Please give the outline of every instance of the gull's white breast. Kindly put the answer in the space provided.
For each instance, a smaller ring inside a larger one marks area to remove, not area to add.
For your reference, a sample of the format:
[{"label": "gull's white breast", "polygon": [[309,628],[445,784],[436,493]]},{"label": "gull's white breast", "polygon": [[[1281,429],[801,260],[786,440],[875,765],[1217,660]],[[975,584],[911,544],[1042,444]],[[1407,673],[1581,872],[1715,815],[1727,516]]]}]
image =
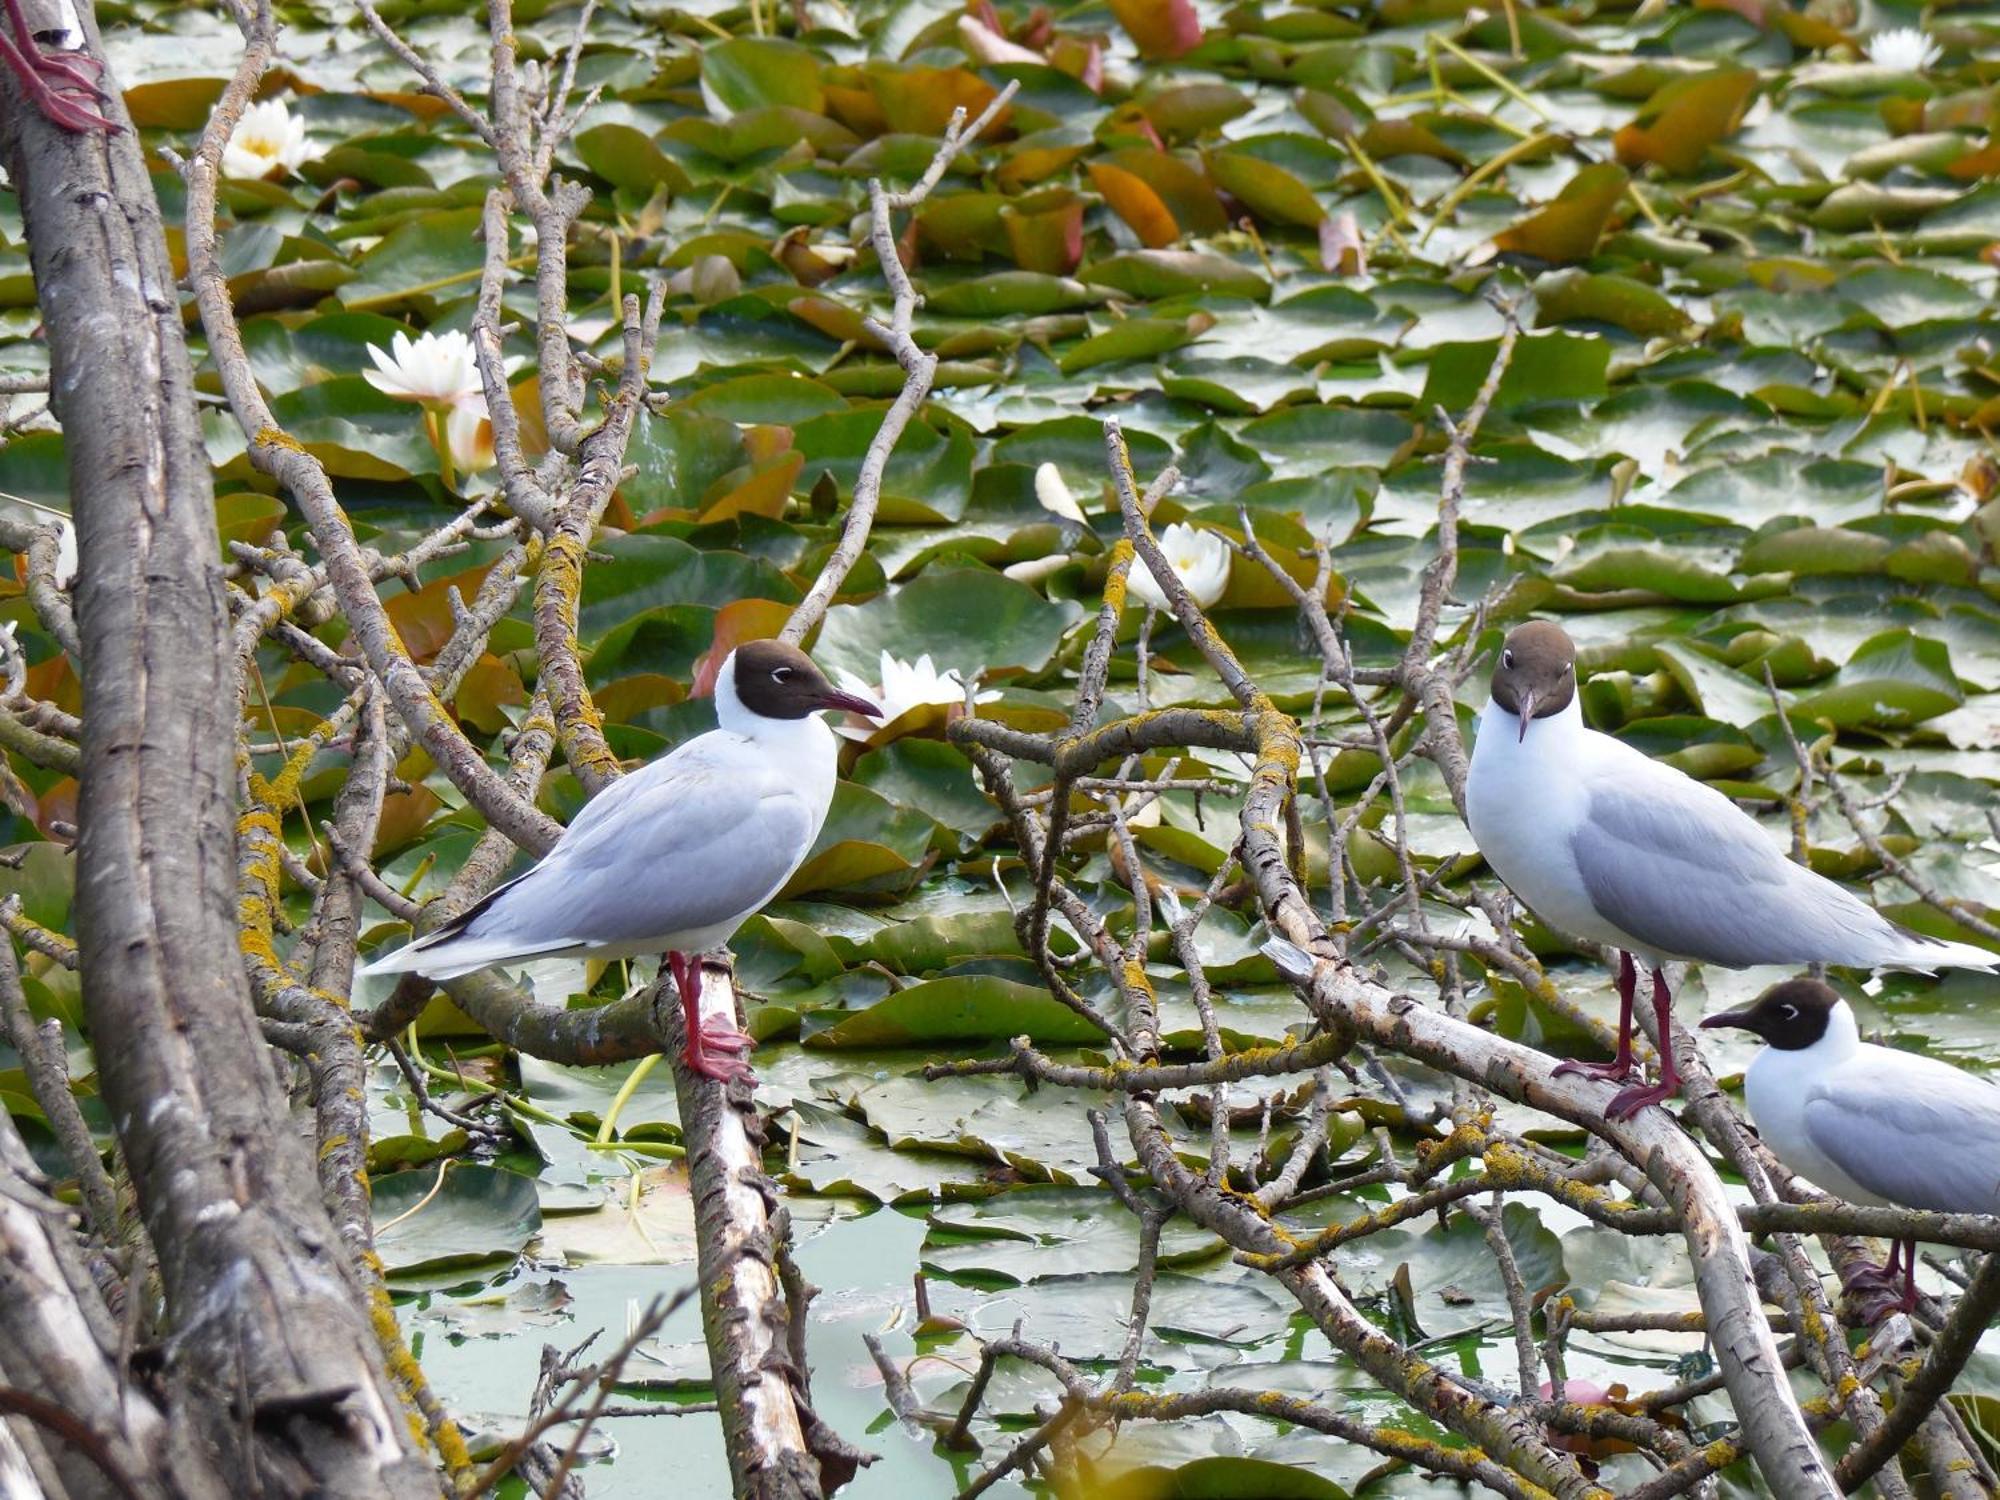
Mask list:
[{"label": "gull's white breast", "polygon": [[1789,1168],[1821,1190],[1851,1202],[1880,1206],[1890,1201],[1861,1186],[1820,1148],[1807,1124],[1806,1111],[1817,1089],[1833,1086],[1833,1077],[1846,1063],[1828,1063],[1822,1046],[1788,1051],[1767,1046],[1751,1063],[1744,1076],[1744,1094],[1753,1122],[1770,1148]]},{"label": "gull's white breast", "polygon": [[1503,882],[1545,922],[1563,932],[1650,956],[1648,949],[1603,919],[1592,904],[1573,852],[1573,840],[1588,813],[1595,736],[1583,725],[1579,704],[1574,700],[1559,714],[1532,722],[1524,742],[1519,738],[1517,719],[1490,700],[1482,714],[1466,783],[1466,819],[1482,856]]}]

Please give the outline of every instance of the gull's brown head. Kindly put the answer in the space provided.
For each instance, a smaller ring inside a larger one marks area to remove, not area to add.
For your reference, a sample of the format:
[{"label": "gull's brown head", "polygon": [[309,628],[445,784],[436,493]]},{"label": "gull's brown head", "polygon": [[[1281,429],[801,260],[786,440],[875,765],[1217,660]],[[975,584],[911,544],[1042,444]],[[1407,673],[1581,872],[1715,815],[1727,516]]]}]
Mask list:
[{"label": "gull's brown head", "polygon": [[882,710],[865,698],[837,690],[803,652],[789,644],[774,640],[757,640],[740,645],[733,654],[735,695],[746,710],[763,718],[795,721],[820,710],[839,709],[879,719]]},{"label": "gull's brown head", "polygon": [[1802,977],[1774,985],[1751,1004],[1704,1018],[1700,1024],[1702,1029],[1734,1028],[1752,1032],[1778,1050],[1799,1050],[1813,1046],[1824,1036],[1833,1009],[1842,1002],[1839,994],[1823,981]]},{"label": "gull's brown head", "polygon": [[1576,693],[1575,647],[1569,636],[1557,625],[1544,621],[1532,621],[1515,628],[1505,639],[1491,681],[1492,698],[1504,709],[1519,719],[1519,739],[1524,741],[1531,720],[1553,716],[1567,708]]}]

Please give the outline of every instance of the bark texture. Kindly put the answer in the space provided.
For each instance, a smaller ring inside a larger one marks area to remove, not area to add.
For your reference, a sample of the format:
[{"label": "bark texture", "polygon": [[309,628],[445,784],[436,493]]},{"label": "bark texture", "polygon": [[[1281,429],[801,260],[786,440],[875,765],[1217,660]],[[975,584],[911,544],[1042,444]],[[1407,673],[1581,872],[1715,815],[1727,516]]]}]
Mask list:
[{"label": "bark texture", "polygon": [[[65,430],[82,570],[76,588],[77,622],[85,665],[76,910],[84,999],[104,1091],[157,1258],[173,1336],[164,1349],[168,1438],[215,1454],[237,1493],[368,1498],[437,1495],[432,1462],[420,1454],[354,1277],[313,1189],[314,1167],[290,1123],[254,1013],[237,942],[234,683],[208,458],[200,434],[180,306],[151,183],[131,128],[111,137],[63,133],[25,105],[6,77],[4,159],[22,205],[52,358],[51,397]],[[122,118],[119,92],[107,77],[108,110]]]},{"label": "bark texture", "polygon": [[[819,1463],[806,1442],[810,1415],[801,1411],[803,1376],[790,1361],[785,1295],[776,1265],[775,1189],[762,1170],[762,1128],[746,1085],[728,1085],[698,1075],[680,1062],[678,1025],[674,1026],[671,1052],[696,1217],[701,1306],[735,1494],[743,1500],[817,1500],[822,1493]],[[702,1015],[739,1025],[733,982],[725,969],[703,967]],[[664,966],[654,994],[661,1016],[679,1017],[674,985]]]},{"label": "bark texture", "polygon": [[115,1496],[122,1500],[223,1500],[230,1491],[199,1453],[162,1454],[167,1430],[160,1406],[149,1391],[135,1387],[118,1365],[118,1333],[78,1249],[68,1213],[44,1192],[40,1177],[10,1118],[0,1113],[0,1387],[0,1410],[14,1414],[0,1435],[10,1435],[18,1465],[34,1480],[33,1490],[18,1483],[0,1446],[0,1497],[40,1495],[76,1500]]}]

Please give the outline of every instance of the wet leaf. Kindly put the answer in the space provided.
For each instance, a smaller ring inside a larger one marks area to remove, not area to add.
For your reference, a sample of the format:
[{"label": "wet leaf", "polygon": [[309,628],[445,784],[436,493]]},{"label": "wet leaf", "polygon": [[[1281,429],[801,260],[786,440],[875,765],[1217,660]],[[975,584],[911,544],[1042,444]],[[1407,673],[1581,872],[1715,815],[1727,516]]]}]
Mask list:
[{"label": "wet leaf", "polygon": [[1194,341],[1214,323],[1211,315],[1197,312],[1180,319],[1128,318],[1072,346],[1057,361],[1064,375],[1102,365],[1153,357],[1182,347]]},{"label": "wet leaf", "polygon": [[1147,300],[1203,293],[1261,299],[1269,294],[1269,284],[1260,274],[1227,257],[1198,251],[1150,250],[1124,253],[1095,262],[1081,272],[1084,281]]},{"label": "wet leaf", "polygon": [[540,1202],[532,1179],[493,1167],[453,1162],[442,1172],[424,1169],[377,1178],[370,1189],[377,1253],[391,1274],[447,1270],[515,1257],[541,1228]]},{"label": "wet leaf", "polygon": [[776,38],[738,36],[708,47],[701,54],[701,89],[712,114],[724,119],[739,111],[774,105],[788,106],[817,114],[825,108],[826,97],[821,87],[821,66],[817,57],[805,47]]},{"label": "wet leaf", "polygon": [[1203,160],[1211,177],[1219,188],[1240,200],[1258,216],[1270,222],[1316,228],[1327,212],[1309,187],[1288,169],[1246,152],[1221,150],[1204,153]]},{"label": "wet leaf", "polygon": [[1942,642],[1925,638],[1905,629],[1876,634],[1861,645],[1830,684],[1800,699],[1795,706],[1797,713],[1841,727],[1859,726],[1900,727],[1922,722],[1959,705],[1964,696],[1951,667],[1950,652]]},{"label": "wet leaf", "polygon": [[1587,259],[1595,250],[1625,195],[1630,178],[1624,169],[1614,164],[1604,163],[1581,168],[1551,203],[1494,237],[1494,242],[1500,250],[1533,256],[1557,265]]},{"label": "wet leaf", "polygon": [[1695,76],[1677,79],[1661,87],[1644,105],[1632,122],[1618,131],[1614,140],[1619,160],[1630,166],[1657,164],[1673,177],[1691,175],[1712,146],[1734,134],[1758,91],[1760,82],[1754,70],[1727,65]]},{"label": "wet leaf", "polygon": [[830,608],[814,654],[829,669],[844,668],[872,682],[883,649],[902,656],[919,640],[940,671],[957,670],[964,677],[974,673],[1036,671],[1045,666],[1065,631],[1084,613],[1073,601],[1049,601],[1032,589],[998,573],[980,569],[935,567],[865,603]]},{"label": "wet leaf", "polygon": [[1180,57],[1198,45],[1202,37],[1202,25],[1191,0],[1108,0],[1112,12],[1144,57],[1167,59]]},{"label": "wet leaf", "polygon": [[1244,1456],[1202,1458],[1173,1469],[1149,1465],[1126,1470],[1093,1491],[1102,1500],[1347,1500],[1350,1492],[1306,1468]]},{"label": "wet leaf", "polygon": [[1019,1034],[1049,1045],[1078,1044],[1101,1040],[1104,1033],[1036,987],[991,976],[957,976],[919,982],[805,1040],[813,1048],[887,1048],[1004,1041]]},{"label": "wet leaf", "polygon": [[1117,214],[1126,221],[1144,244],[1155,248],[1170,245],[1180,238],[1181,230],[1171,211],[1152,188],[1142,179],[1130,172],[1105,162],[1091,162],[1088,168],[1093,185]]},{"label": "wet leaf", "polygon": [[[1557,332],[1522,336],[1495,393],[1494,404],[1500,410],[1524,402],[1586,399],[1606,394],[1610,348],[1604,339],[1594,336]],[[1425,410],[1441,405],[1447,412],[1461,412],[1471,403],[1497,355],[1498,341],[1439,345],[1433,352],[1421,400]]]}]

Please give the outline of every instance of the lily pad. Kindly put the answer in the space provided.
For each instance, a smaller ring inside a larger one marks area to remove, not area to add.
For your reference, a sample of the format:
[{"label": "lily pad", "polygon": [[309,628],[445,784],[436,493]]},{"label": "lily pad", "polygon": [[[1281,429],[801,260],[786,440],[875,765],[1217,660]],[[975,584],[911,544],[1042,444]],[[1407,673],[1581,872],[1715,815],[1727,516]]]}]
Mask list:
[{"label": "lily pad", "polygon": [[443,1170],[417,1170],[375,1179],[371,1193],[377,1252],[391,1274],[441,1271],[513,1259],[542,1226],[539,1199],[533,1179],[498,1168],[450,1161]]},{"label": "lily pad", "polygon": [[808,1047],[874,1049],[954,1043],[1000,1042],[1022,1034],[1049,1045],[1100,1042],[1105,1033],[1040,989],[991,976],[969,975],[928,980],[898,991],[868,1009],[806,1039]]},{"label": "lily pad", "polygon": [[882,650],[907,658],[920,650],[931,655],[939,671],[956,670],[965,676],[1042,670],[1071,625],[1083,617],[1082,607],[1073,601],[1050,601],[1026,585],[983,569],[933,567],[861,605],[837,605],[829,610],[814,653],[824,666],[845,669],[873,681]]}]

